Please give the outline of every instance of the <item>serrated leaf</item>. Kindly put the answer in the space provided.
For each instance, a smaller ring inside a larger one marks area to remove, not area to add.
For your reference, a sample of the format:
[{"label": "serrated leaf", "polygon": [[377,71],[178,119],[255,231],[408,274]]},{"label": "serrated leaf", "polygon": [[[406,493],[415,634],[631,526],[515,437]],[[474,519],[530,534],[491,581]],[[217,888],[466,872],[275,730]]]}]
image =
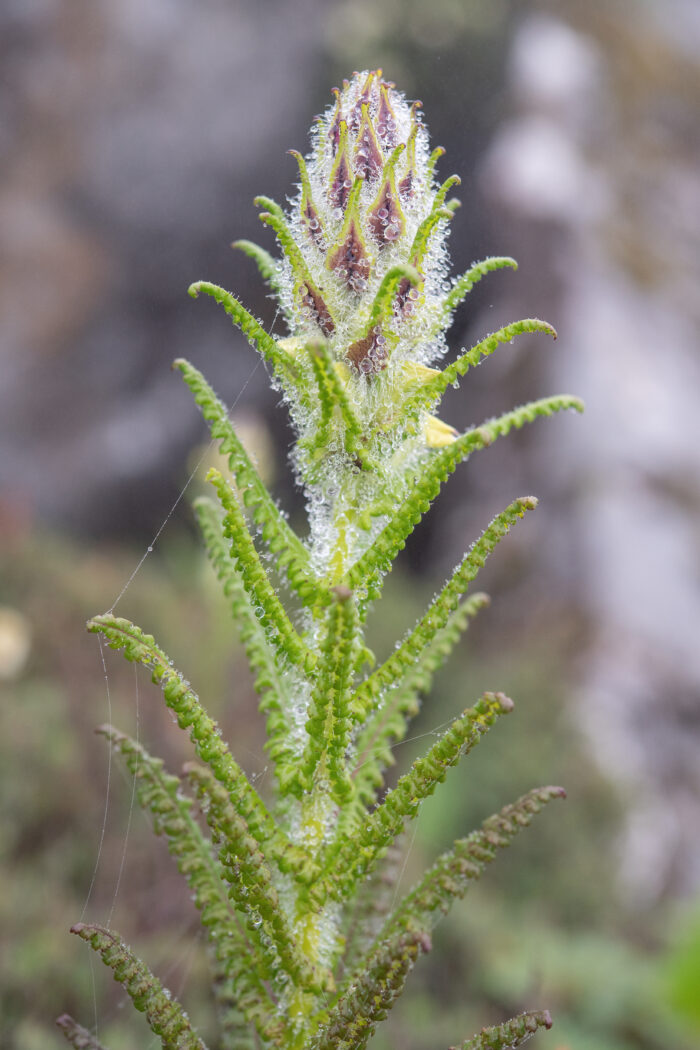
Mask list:
[{"label": "serrated leaf", "polygon": [[424,756],[415,760],[409,771],[400,778],[396,786],[369,816],[352,839],[336,842],[329,850],[327,864],[332,883],[331,892],[336,898],[350,895],[359,880],[372,871],[384,849],[401,833],[407,820],[415,818],[422,803],[445,778],[447,771],[475,746],[499,715],[507,713],[512,709],[512,701],[502,693],[485,693],[473,707],[465,710],[433,745]]},{"label": "serrated leaf", "polygon": [[346,767],[346,754],[350,740],[351,724],[349,697],[356,642],[356,609],[352,593],[343,588],[335,588],[333,600],[326,613],[324,635],[319,647],[320,656],[306,724],[307,744],[300,768],[299,787],[308,791],[312,789],[316,781],[328,779],[330,791],[337,802],[342,804],[352,792],[353,788]]},{"label": "serrated leaf", "polygon": [[[394,743],[403,739],[410,721],[418,713],[420,693],[428,693],[434,674],[444,662],[476,613],[488,603],[488,595],[475,593],[450,614],[446,623],[423,648],[415,662],[407,664],[397,681],[387,688],[375,713],[362,726],[356,740],[356,760],[353,774],[359,799],[368,807],[374,800],[375,794],[384,781],[380,771],[394,763],[391,747]],[[355,704],[359,697],[355,692]]]},{"label": "serrated leaf", "polygon": [[344,448],[349,456],[358,455],[358,441],[362,433],[362,427],[351,405],[344,387],[339,378],[335,362],[326,344],[322,342],[317,342],[310,345],[309,350],[311,364],[316,383],[316,390],[322,409],[322,421],[315,439],[310,445],[310,450],[326,448],[330,439],[329,426],[336,414],[342,419]]},{"label": "serrated leaf", "polygon": [[235,494],[220,472],[211,467],[206,478],[214,486],[224,511],[224,533],[231,543],[230,553],[259,622],[269,642],[275,648],[279,660],[290,663],[301,670],[308,670],[313,664],[313,657],[295,630],[263,566]]},{"label": "serrated leaf", "polygon": [[227,410],[198,370],[184,359],[177,359],[172,365],[182,373],[184,379],[209,426],[213,438],[220,441],[221,452],[228,458],[229,466],[255,524],[259,526],[263,539],[275,557],[280,568],[284,570],[291,586],[309,604],[315,596],[317,585],[311,568],[307,549],[283,516],[254,467],[228,416]]},{"label": "serrated leaf", "polygon": [[76,1050],[105,1050],[105,1048],[92,1033],[82,1026],[68,1014],[62,1014],[55,1022],[69,1044]]},{"label": "serrated leaf", "polygon": [[456,308],[477,283],[487,274],[496,270],[507,267],[517,270],[518,266],[516,260],[510,257],[489,257],[472,265],[464,274],[454,281],[453,286],[444,299],[443,314],[444,318],[447,323]]},{"label": "serrated leaf", "polygon": [[[552,1028],[552,1020],[548,1011],[536,1011],[523,1013],[499,1025],[481,1029],[481,1032],[464,1042],[459,1050],[514,1050],[523,1045],[541,1028],[548,1029]],[[449,1050],[458,1050],[455,1046]]]},{"label": "serrated leaf", "polygon": [[217,779],[227,790],[234,808],[246,821],[254,837],[261,844],[272,838],[276,831],[274,823],[264,804],[223,741],[217,723],[205,712],[197,695],[180,673],[174,668],[166,655],[156,644],[154,638],[126,619],[107,613],[88,620],[88,631],[103,634],[111,648],[123,651],[126,659],[140,663],[151,671],[153,681],[161,687],[166,704],[175,714],[180,728],[187,729],[200,759],[209,765]]},{"label": "serrated leaf", "polygon": [[244,239],[240,239],[232,243],[231,247],[241,251],[255,262],[262,277],[268,284],[279,300],[280,297],[279,270],[278,261],[263,248],[255,243]]},{"label": "serrated leaf", "polygon": [[371,966],[359,972],[330,1010],[322,1015],[319,1033],[311,1042],[310,1050],[363,1050],[378,1024],[387,1014],[402,991],[407,977],[421,951],[429,950],[430,945],[427,939],[409,932],[402,938],[401,943],[385,953],[379,953],[373,958]]},{"label": "serrated leaf", "polygon": [[156,834],[165,836],[170,851],[193,894],[194,902],[201,914],[201,920],[212,943],[222,974],[236,988],[236,1000],[241,1011],[256,1027],[261,1037],[277,1042],[281,1035],[280,1025],[275,1016],[275,1007],[259,975],[259,958],[253,954],[229,901],[224,870],[191,813],[192,799],[182,795],[180,779],[164,771],[162,760],[153,757],[139,744],[112,726],[106,725],[97,729],[126,760],[127,767],[137,781],[136,793],[140,805],[152,815]]},{"label": "serrated leaf", "polygon": [[283,912],[271,872],[263,854],[245,822],[232,806],[227,792],[207,768],[191,763],[184,770],[190,782],[204,806],[205,816],[219,847],[219,859],[225,871],[231,898],[240,912],[246,916],[248,935],[256,944],[268,968],[261,976],[272,981],[281,966],[301,987],[320,992],[323,983],[298,949]]},{"label": "serrated leaf", "polygon": [[278,345],[274,338],[267,333],[257,319],[250,314],[235,296],[218,285],[205,281],[197,281],[190,285],[187,293],[195,299],[202,293],[211,296],[224,310],[236,326],[240,328],[250,344],[269,362],[279,379],[294,387],[295,381],[295,371],[293,362]]},{"label": "serrated leaf", "polygon": [[360,557],[347,574],[346,583],[353,589],[367,591],[367,602],[378,595],[382,575],[389,569],[394,558],[405,545],[405,540],[427,511],[451,473],[476,450],[489,446],[498,438],[541,417],[546,417],[567,409],[583,411],[583,404],[580,399],[569,395],[558,395],[527,403],[464,433],[451,444],[444,447],[427,460],[409,488],[408,494],[370,548]]},{"label": "serrated leaf", "polygon": [[356,692],[352,702],[354,717],[361,722],[367,718],[382,692],[394,686],[407,671],[420,666],[421,655],[446,625],[450,615],[456,610],[460,598],[474,580],[490,554],[516,521],[523,517],[526,512],[536,507],[538,501],[533,497],[523,497],[514,501],[505,510],[498,514],[474,544],[454,571],[452,577],[433,601],[420,621],[388,659],[368,677]]},{"label": "serrated leaf", "polygon": [[219,511],[210,499],[199,497],[193,504],[211,562],[229,601],[233,618],[236,622],[249,664],[255,675],[255,688],[261,698],[260,709],[266,714],[267,730],[266,749],[274,760],[276,773],[282,785],[287,781],[293,769],[292,732],[290,717],[293,705],[294,679],[290,677],[288,668],[282,668],[278,663],[276,649],[271,644],[254,610],[238,569],[229,551],[229,546],[223,534],[223,524]]},{"label": "serrated leaf", "polygon": [[550,801],[566,797],[562,787],[548,786],[532,790],[485,821],[479,829],[463,839],[457,840],[451,849],[443,853],[396,908],[378,935],[375,950],[385,942],[398,939],[404,931],[411,929],[429,933],[441,915],[447,913],[454,901],[462,898],[472,882],[478,879],[485,868]]},{"label": "serrated leaf", "polygon": [[126,946],[117,933],[95,924],[78,923],[71,927],[71,931],[85,941],[101,956],[104,963],[112,969],[115,980],[122,984],[137,1010],[143,1012],[152,1031],[160,1037],[164,1050],[206,1050],[205,1044],[192,1028],[190,1022],[181,1005],[162,985],[143,962]]},{"label": "serrated leaf", "polygon": [[431,408],[450,386],[466,375],[468,371],[494,352],[498,346],[510,342],[519,334],[535,332],[541,332],[557,338],[556,330],[548,323],[536,318],[528,318],[507,325],[487,336],[424,384],[404,402],[403,411],[408,415],[412,415],[419,411]]}]

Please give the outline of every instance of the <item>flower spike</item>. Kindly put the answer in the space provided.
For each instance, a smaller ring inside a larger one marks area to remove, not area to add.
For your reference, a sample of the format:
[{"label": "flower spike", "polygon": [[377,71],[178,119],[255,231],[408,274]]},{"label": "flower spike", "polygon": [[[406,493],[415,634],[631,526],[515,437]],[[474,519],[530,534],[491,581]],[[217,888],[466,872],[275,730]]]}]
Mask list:
[{"label": "flower spike", "polygon": [[[446,332],[462,299],[487,273],[516,265],[507,255],[484,259],[449,281],[447,240],[459,201],[449,197],[459,177],[435,178],[442,147],[432,150],[418,109],[376,68],[347,78],[313,127],[309,153],[290,151],[300,169],[295,199],[288,208],[259,196],[260,218],[275,233],[281,258],[246,240],[234,244],[253,260],[274,293],[289,331],[275,338],[227,290],[204,280],[191,285],[190,294],[212,296],[269,366],[293,425],[292,465],[307,502],[308,531],[297,532],[266,487],[221,401],[194,366],[179,358],[175,363],[229,464],[230,475],[208,471],[219,501],[198,494],[193,507],[215,575],[222,587],[253,677],[275,774],[254,786],[195,690],[151,637],[111,611],[89,621],[88,628],[149,672],[199,761],[186,763],[182,781],[170,774],[142,746],[110,726],[101,730],[134,777],[134,791],[184,876],[206,932],[220,1050],[362,1050],[399,995],[419,955],[430,950],[432,929],[523,827],[563,790],[548,786],[528,793],[442,853],[401,900],[395,892],[399,839],[448,774],[513,704],[503,693],[489,691],[454,719],[392,784],[385,777],[432,680],[488,598],[469,591],[483,565],[518,520],[537,504],[534,496],[514,500],[484,528],[414,625],[379,662],[369,648],[368,614],[397,555],[452,473],[473,454],[511,431],[583,403],[569,395],[541,397],[460,433],[436,413],[443,394],[498,348],[524,332],[557,335],[547,322],[528,317],[494,331],[438,368],[448,350]],[[97,951],[146,1016],[165,1050],[205,1050],[184,1011],[114,931],[80,923],[73,930]],[[505,1050],[551,1023],[546,1012],[531,1011],[467,1039],[461,1050]],[[73,1050],[104,1050],[90,1033],[64,1014],[58,1024]],[[239,702],[245,685],[235,677],[215,675],[223,710]]]}]

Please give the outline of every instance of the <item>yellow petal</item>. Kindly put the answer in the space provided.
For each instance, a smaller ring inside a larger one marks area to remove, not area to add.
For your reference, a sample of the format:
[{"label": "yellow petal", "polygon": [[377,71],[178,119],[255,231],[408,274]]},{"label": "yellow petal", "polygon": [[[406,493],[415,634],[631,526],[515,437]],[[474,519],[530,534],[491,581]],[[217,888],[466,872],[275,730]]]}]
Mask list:
[{"label": "yellow petal", "polygon": [[453,443],[456,439],[458,435],[458,431],[448,424],[438,418],[431,415],[427,415],[425,420],[424,429],[424,435],[427,447],[437,449]]},{"label": "yellow petal", "polygon": [[422,384],[427,383],[435,376],[439,374],[439,370],[429,367],[413,361],[405,361],[401,363],[402,371],[409,383],[417,383]]},{"label": "yellow petal", "polygon": [[303,349],[305,345],[305,340],[294,337],[289,337],[276,340],[278,346],[289,355],[293,357]]}]

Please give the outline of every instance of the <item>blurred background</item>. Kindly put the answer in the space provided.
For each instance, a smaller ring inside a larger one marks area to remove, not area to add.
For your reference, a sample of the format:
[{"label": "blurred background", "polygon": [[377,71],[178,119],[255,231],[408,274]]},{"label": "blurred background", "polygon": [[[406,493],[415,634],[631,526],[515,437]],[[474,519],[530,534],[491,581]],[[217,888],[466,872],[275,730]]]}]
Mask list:
[{"label": "blurred background", "polygon": [[[517,707],[424,808],[402,872],[406,886],[446,843],[534,784],[561,781],[570,792],[503,856],[444,924],[375,1047],[437,1050],[525,1008],[548,1006],[557,1026],[531,1043],[552,1050],[687,1050],[700,1047],[700,454],[698,327],[700,320],[700,6],[696,0],[258,0],[5,0],[0,6],[0,570],[0,926],[0,1047],[39,1050],[63,1046],[52,1020],[67,1009],[115,1050],[152,1045],[145,1024],[67,926],[81,917],[115,924],[210,1033],[203,1003],[206,973],[196,913],[166,852],[132,802],[132,784],[91,729],[109,718],[178,768],[190,752],[153,687],[115,654],[106,654],[107,689],[97,641],[83,632],[86,617],[112,606],[175,503],[207,438],[198,413],[168,364],[182,354],[203,370],[233,412],[281,502],[302,529],[303,510],[286,468],[291,431],[254,353],[214,305],[186,297],[188,283],[202,277],[230,287],[269,326],[276,315],[251,263],[227,246],[245,236],[273,247],[251,204],[256,192],[284,200],[296,175],[289,148],[306,149],[309,124],[331,102],[330,88],[355,69],[380,67],[410,98],[421,97],[433,143],[447,147],[440,174],[460,173],[463,206],[453,224],[452,255],[456,272],[488,254],[513,254],[521,269],[487,277],[461,308],[450,335],[453,353],[510,320],[537,315],[556,324],[559,341],[525,337],[501,350],[448,397],[442,416],[462,428],[528,398],[566,390],[586,398],[587,415],[546,420],[484,452],[455,476],[392,574],[372,625],[379,656],[410,625],[471,540],[513,497],[534,492],[542,504],[499,550],[482,579],[493,598],[423,706],[414,734],[428,734],[486,688],[507,690]],[[187,510],[194,479],[117,608],[155,634],[221,721],[242,763],[264,793],[269,774],[251,682]],[[412,739],[396,751],[402,764],[426,743]]]}]

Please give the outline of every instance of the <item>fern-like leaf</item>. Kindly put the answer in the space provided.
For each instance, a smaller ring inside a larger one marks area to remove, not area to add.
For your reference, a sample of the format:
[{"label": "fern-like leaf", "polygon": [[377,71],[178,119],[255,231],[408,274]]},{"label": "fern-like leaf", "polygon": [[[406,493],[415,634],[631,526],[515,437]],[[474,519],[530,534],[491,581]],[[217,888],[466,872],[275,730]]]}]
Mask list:
[{"label": "fern-like leaf", "polygon": [[347,584],[354,589],[366,588],[368,600],[377,596],[382,574],[389,569],[394,558],[405,545],[405,540],[427,511],[450,474],[476,450],[490,445],[498,438],[541,417],[546,417],[568,409],[583,411],[583,404],[580,399],[569,395],[557,395],[527,403],[499,417],[487,421],[477,428],[473,428],[439,451],[427,461],[393,518],[384,528],[370,548],[360,557],[347,573]]},{"label": "fern-like leaf", "polygon": [[66,1013],[58,1017],[55,1023],[62,1033],[69,1044],[76,1050],[105,1050],[105,1047],[97,1040],[95,1036],[73,1019],[70,1015]]},{"label": "fern-like leaf", "polygon": [[418,285],[421,279],[418,271],[412,266],[404,264],[398,264],[387,271],[376,293],[371,307],[369,320],[366,333],[368,335],[375,325],[385,322],[390,318],[392,312],[395,293],[401,281],[406,280],[412,285]]},{"label": "fern-like leaf", "polygon": [[556,339],[557,335],[556,330],[548,323],[535,318],[528,318],[510,324],[490,334],[447,366],[432,379],[421,386],[405,404],[404,410],[408,416],[420,409],[427,409],[434,405],[447,389],[461,377],[465,376],[468,371],[494,352],[499,345],[511,342],[516,335],[531,332],[542,332],[550,335]]},{"label": "fern-like leaf", "polygon": [[363,722],[372,710],[381,693],[397,684],[403,674],[415,668],[420,670],[422,656],[438,634],[447,624],[450,614],[456,610],[460,598],[476,577],[490,554],[516,521],[523,517],[526,512],[536,507],[537,501],[533,496],[516,499],[502,512],[498,514],[470,549],[441,592],[436,597],[422,618],[399,647],[358,689],[353,700],[353,713],[358,721]]},{"label": "fern-like leaf", "polygon": [[184,359],[177,359],[172,366],[182,373],[184,379],[209,426],[213,438],[219,440],[222,454],[228,457],[229,466],[243,497],[244,502],[270,551],[275,555],[279,566],[284,570],[291,586],[304,601],[311,602],[315,596],[316,588],[307,550],[271,497],[263,481],[255,469],[228,416],[227,410],[198,370]]},{"label": "fern-like leaf", "polygon": [[292,359],[281,349],[273,337],[268,334],[257,319],[245,309],[238,299],[229,292],[219,286],[207,281],[196,281],[188,289],[188,294],[195,299],[202,293],[209,295],[221,306],[236,326],[240,328],[250,344],[269,362],[278,378],[293,388],[297,379]]},{"label": "fern-like leaf", "polygon": [[457,307],[472,289],[485,275],[498,269],[509,267],[517,271],[518,265],[516,260],[510,257],[489,257],[474,264],[460,277],[454,282],[453,286],[446,296],[444,302],[444,317],[449,319]]},{"label": "fern-like leaf", "polygon": [[260,710],[266,714],[267,734],[266,749],[274,760],[276,772],[282,787],[293,771],[291,742],[292,730],[289,715],[293,703],[292,692],[293,688],[288,669],[280,668],[275,648],[271,646],[256,614],[223,534],[221,516],[215,504],[205,497],[199,497],[193,505],[211,562],[228,600],[251,668],[255,675],[255,688],[260,698]]},{"label": "fern-like leaf", "polygon": [[225,534],[231,542],[231,556],[234,560],[242,582],[261,625],[269,641],[275,648],[281,661],[290,663],[302,669],[311,670],[314,661],[311,654],[300,638],[287,615],[263,566],[235,494],[226,480],[216,468],[210,468],[206,478],[214,486],[225,513],[223,521]]},{"label": "fern-like leaf", "polygon": [[460,1048],[451,1046],[450,1050],[514,1050],[523,1045],[541,1028],[549,1030],[552,1026],[552,1020],[548,1011],[535,1011],[523,1013],[502,1024],[482,1029],[480,1033],[465,1041]]},{"label": "fern-like leaf", "polygon": [[193,1029],[187,1016],[179,1002],[165,989],[144,963],[135,956],[116,933],[98,925],[78,923],[71,927],[71,932],[85,940],[102,958],[103,962],[112,969],[115,980],[124,986],[136,1009],[144,1013],[152,1031],[160,1037],[164,1050],[206,1050],[205,1045]]},{"label": "fern-like leaf", "polygon": [[[416,662],[407,666],[398,681],[386,691],[376,712],[364,723],[356,741],[356,760],[353,775],[359,800],[368,806],[373,802],[375,794],[383,784],[382,770],[394,763],[391,746],[404,738],[410,720],[418,714],[419,696],[429,691],[433,676],[446,660],[471,620],[489,601],[488,595],[477,593],[464,601],[449,617],[444,627],[437,631],[430,643],[424,648]],[[357,692],[354,703],[358,703]]]},{"label": "fern-like leaf", "polygon": [[300,787],[310,791],[315,779],[328,777],[331,792],[338,802],[343,802],[352,791],[352,785],[346,769],[345,757],[350,740],[351,723],[349,698],[356,634],[356,610],[352,594],[343,587],[335,587],[334,598],[326,615],[325,635],[320,647],[321,654],[306,726],[308,741],[300,772]]},{"label": "fern-like leaf", "polygon": [[280,966],[301,986],[319,992],[323,986],[318,977],[298,950],[287,924],[269,868],[256,840],[250,835],[247,825],[232,806],[227,792],[206,767],[190,763],[185,770],[192,786],[203,803],[207,821],[219,845],[219,859],[225,870],[231,898],[246,917],[249,934],[255,941],[267,964],[266,979],[273,979]]},{"label": "fern-like leaf", "polygon": [[174,669],[166,655],[156,644],[154,639],[128,620],[108,613],[92,618],[87,625],[90,632],[103,634],[111,648],[123,651],[127,660],[140,663],[151,671],[153,681],[161,686],[166,704],[175,714],[180,728],[187,729],[200,759],[209,765],[218,781],[225,787],[236,810],[246,821],[252,835],[261,844],[272,838],[276,831],[274,823],[264,804],[223,741],[217,723],[205,712],[197,695],[179,672]]},{"label": "fern-like leaf", "polygon": [[334,360],[326,343],[316,342],[310,346],[310,357],[324,419],[310,447],[311,451],[326,449],[329,439],[328,425],[337,414],[343,422],[345,451],[351,456],[357,455],[357,444],[362,432],[361,426],[351,405],[344,386],[340,381]]},{"label": "fern-like leaf", "polygon": [[373,812],[351,840],[344,840],[331,847],[328,862],[333,882],[332,893],[336,896],[349,895],[359,879],[370,872],[385,849],[403,829],[407,820],[415,818],[422,802],[433,793],[438,784],[444,780],[448,770],[476,745],[481,737],[501,714],[509,713],[513,706],[512,701],[502,693],[486,693],[473,707],[466,710],[433,745],[424,756],[415,760],[409,771],[400,778],[396,786]]},{"label": "fern-like leaf", "polygon": [[215,1004],[219,1035],[218,1044],[219,1050],[255,1050],[256,1044],[254,1032],[240,1006],[236,985],[228,976],[216,957],[212,954],[210,961],[213,999]]},{"label": "fern-like leaf", "polygon": [[372,966],[359,972],[356,977],[330,1011],[323,1015],[319,1033],[311,1044],[311,1050],[363,1050],[378,1024],[387,1014],[402,991],[407,977],[420,953],[430,949],[429,939],[409,932],[402,937],[401,944],[383,954],[379,953],[372,961]]},{"label": "fern-like leaf", "polygon": [[399,904],[378,936],[375,950],[379,951],[385,942],[398,940],[405,931],[411,929],[429,933],[441,914],[446,914],[453,903],[464,896],[471,883],[480,877],[485,867],[495,859],[499,851],[507,847],[516,835],[552,800],[566,797],[562,787],[548,786],[534,789],[485,820],[480,829],[455,842],[451,849],[442,854],[417,884]]},{"label": "fern-like leaf", "polygon": [[191,813],[192,799],[182,795],[179,778],[164,772],[162,760],[152,757],[141,745],[110,725],[103,725],[97,729],[126,760],[127,767],[137,781],[137,797],[140,805],[152,815],[155,833],[166,837],[169,850],[192,891],[194,902],[201,914],[201,921],[212,940],[222,980],[236,987],[236,1001],[239,1009],[249,1021],[253,1022],[262,1037],[274,1042],[278,1042],[282,1031],[275,1016],[276,1008],[258,974],[260,958],[253,953],[228,899],[224,869]]},{"label": "fern-like leaf", "polygon": [[[499,850],[507,846],[522,828],[528,826],[534,815],[540,812],[550,800],[566,796],[562,788],[546,787],[533,790],[485,821],[481,828],[466,838],[456,842],[451,850],[442,855],[386,921],[368,952],[359,962],[338,993],[338,1001],[342,1002],[357,982],[379,965],[387,966],[387,960],[401,960],[405,938],[410,935],[416,941],[429,943],[430,934],[440,915],[446,913],[453,902],[463,897],[471,882],[477,880],[488,863],[494,860]],[[495,1047],[509,1045],[494,1043]]]},{"label": "fern-like leaf", "polygon": [[279,299],[280,296],[279,271],[278,261],[263,248],[255,243],[244,239],[240,239],[232,243],[231,247],[241,251],[255,262],[261,276]]}]

